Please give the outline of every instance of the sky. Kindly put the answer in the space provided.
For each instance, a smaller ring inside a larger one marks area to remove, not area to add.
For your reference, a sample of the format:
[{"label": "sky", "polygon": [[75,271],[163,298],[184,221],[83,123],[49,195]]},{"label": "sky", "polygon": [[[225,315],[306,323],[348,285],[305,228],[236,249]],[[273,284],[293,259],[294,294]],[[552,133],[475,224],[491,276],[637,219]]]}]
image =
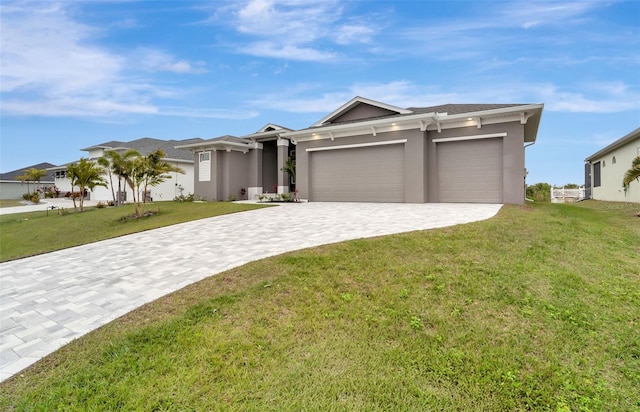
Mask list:
[{"label": "sky", "polygon": [[0,8],[0,171],[6,172],[43,162],[61,165],[88,155],[80,149],[112,140],[128,141],[144,137],[164,139],[212,138],[228,134],[238,136],[254,133],[269,122],[293,129],[306,128],[357,95],[401,107],[423,107],[451,103],[544,103],[544,108],[536,144],[526,149],[527,183],[584,183],[584,158],[640,126],[640,1],[334,1],[330,0],[180,1],[2,1]]}]

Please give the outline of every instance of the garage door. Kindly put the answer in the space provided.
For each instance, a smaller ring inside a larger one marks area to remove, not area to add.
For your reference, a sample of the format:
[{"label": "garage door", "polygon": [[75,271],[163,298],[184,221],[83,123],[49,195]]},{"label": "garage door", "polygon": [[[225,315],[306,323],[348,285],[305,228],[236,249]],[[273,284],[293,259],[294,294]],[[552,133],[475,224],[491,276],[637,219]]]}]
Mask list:
[{"label": "garage door", "polygon": [[502,203],[503,196],[503,169],[502,138],[469,140],[437,143],[439,202]]},{"label": "garage door", "polygon": [[404,144],[394,144],[390,145],[341,149],[309,152],[309,170],[310,200],[315,201],[391,202],[404,202]]}]

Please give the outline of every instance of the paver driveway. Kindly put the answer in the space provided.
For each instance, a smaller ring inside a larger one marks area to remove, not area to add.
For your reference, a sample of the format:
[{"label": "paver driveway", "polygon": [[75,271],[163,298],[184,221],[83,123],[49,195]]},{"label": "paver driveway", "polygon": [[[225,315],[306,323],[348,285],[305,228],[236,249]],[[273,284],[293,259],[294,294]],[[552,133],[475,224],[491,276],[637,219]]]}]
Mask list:
[{"label": "paver driveway", "polygon": [[65,344],[148,302],[209,276],[251,261],[299,249],[346,240],[441,227],[486,219],[495,215],[502,205],[472,204],[376,204],[354,203],[304,203],[291,204],[199,220],[0,264],[0,380],[4,380]]}]

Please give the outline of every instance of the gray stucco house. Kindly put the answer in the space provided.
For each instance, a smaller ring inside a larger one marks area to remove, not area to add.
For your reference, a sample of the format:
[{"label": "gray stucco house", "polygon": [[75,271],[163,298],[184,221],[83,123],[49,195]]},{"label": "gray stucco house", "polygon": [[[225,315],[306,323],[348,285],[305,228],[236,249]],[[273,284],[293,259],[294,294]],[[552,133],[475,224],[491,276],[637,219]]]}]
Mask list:
[{"label": "gray stucco house", "polygon": [[208,200],[251,199],[262,193],[288,193],[292,185],[288,174],[282,170],[289,157],[295,159],[295,152],[288,139],[282,138],[281,134],[292,130],[275,124],[267,124],[255,133],[239,137],[227,135],[189,144],[180,145],[175,148],[191,150],[194,154],[194,195]]},{"label": "gray stucco house", "polygon": [[525,147],[535,142],[543,108],[543,104],[448,104],[439,106],[402,108],[361,97],[356,97],[307,128],[296,131],[269,124],[256,133],[239,138],[226,136],[190,145],[177,146],[194,151],[196,166],[195,195],[224,201],[232,194],[245,192],[247,199],[272,188],[280,192],[288,191],[287,173],[280,171],[288,157],[296,158],[296,186],[299,198],[315,201],[390,202],[424,203],[431,202],[523,203],[525,196]]}]

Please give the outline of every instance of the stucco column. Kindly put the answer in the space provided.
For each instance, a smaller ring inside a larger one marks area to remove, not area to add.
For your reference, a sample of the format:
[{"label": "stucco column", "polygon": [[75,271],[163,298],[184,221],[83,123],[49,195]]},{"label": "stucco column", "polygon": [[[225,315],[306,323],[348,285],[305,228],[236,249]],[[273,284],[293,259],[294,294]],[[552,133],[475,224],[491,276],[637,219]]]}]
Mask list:
[{"label": "stucco column", "polygon": [[288,158],[288,153],[289,139],[277,139],[277,164],[278,172],[277,170],[278,182],[278,193],[289,193],[289,174],[285,171],[283,169]]},{"label": "stucco column", "polygon": [[256,144],[256,147],[250,150],[248,154],[249,158],[249,168],[247,194],[249,200],[254,200],[256,196],[263,193],[262,180],[263,180],[262,173],[263,168],[262,161],[263,158],[262,153],[263,144]]}]

